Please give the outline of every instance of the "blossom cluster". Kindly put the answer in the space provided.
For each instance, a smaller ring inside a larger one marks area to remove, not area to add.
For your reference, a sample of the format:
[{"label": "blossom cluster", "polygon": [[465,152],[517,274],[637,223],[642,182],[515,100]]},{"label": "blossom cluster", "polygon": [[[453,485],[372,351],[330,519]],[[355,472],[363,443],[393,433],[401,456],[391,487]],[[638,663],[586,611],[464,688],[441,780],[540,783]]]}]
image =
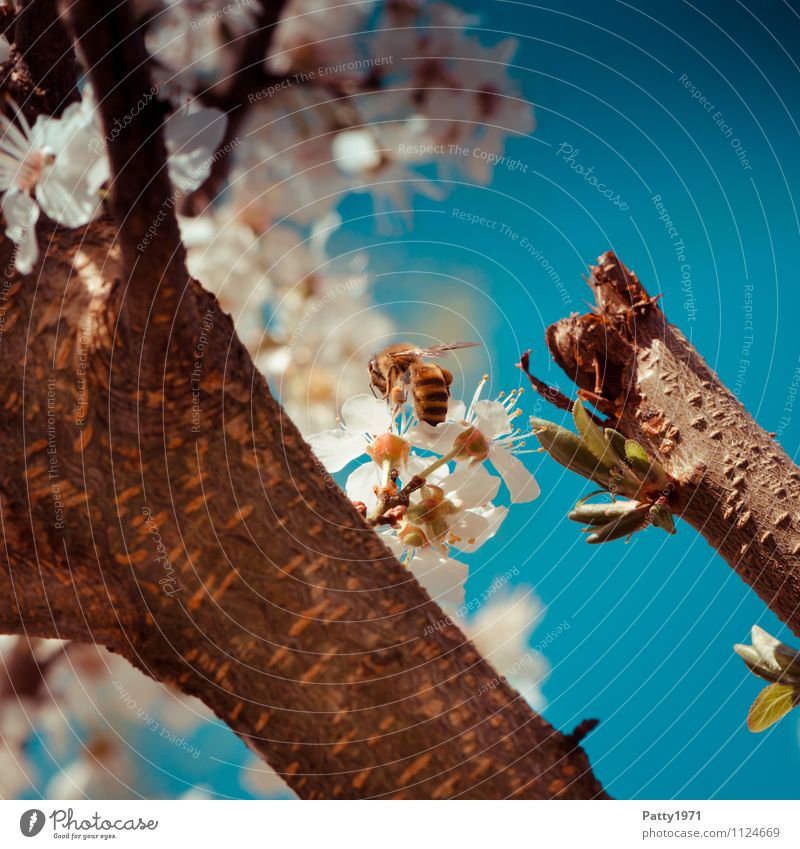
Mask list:
[{"label": "blossom cluster", "polygon": [[[382,4],[375,20],[368,23],[370,3],[331,6],[310,0],[293,0],[277,30],[276,47],[267,63],[271,73],[285,75],[281,87],[271,86],[266,97],[256,97],[243,132],[250,142],[240,153],[232,180],[233,203],[252,218],[266,215],[269,222],[291,215],[295,221],[308,224],[335,208],[345,193],[364,193],[372,199],[377,220],[389,229],[395,212],[408,219],[414,194],[441,200],[446,182],[467,178],[477,184],[487,185],[510,137],[528,135],[535,127],[532,107],[522,98],[507,69],[517,41],[509,38],[488,48],[464,29],[475,21],[455,6],[445,3],[402,2]],[[344,64],[341,56],[362,57]],[[430,180],[432,170],[440,180]]]},{"label": "blossom cluster", "polygon": [[413,409],[391,410],[386,401],[366,394],[354,396],[343,405],[339,427],[312,435],[308,440],[320,460],[332,474],[341,471],[356,461],[361,461],[348,475],[345,487],[348,496],[379,531],[387,545],[413,573],[435,600],[449,610],[462,603],[469,568],[456,557],[474,552],[495,535],[509,513],[509,507],[495,503],[503,483],[512,505],[533,501],[541,492],[533,475],[519,459],[531,434],[515,426],[521,390],[493,400],[481,398],[489,377],[482,378],[468,408],[463,401],[450,399],[447,420],[434,426],[418,418]]}]

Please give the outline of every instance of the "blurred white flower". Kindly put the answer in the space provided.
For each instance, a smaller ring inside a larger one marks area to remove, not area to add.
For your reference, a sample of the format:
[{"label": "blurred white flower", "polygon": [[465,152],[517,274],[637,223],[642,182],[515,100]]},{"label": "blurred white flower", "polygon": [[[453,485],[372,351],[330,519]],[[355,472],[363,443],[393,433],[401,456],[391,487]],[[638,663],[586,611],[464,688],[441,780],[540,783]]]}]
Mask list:
[{"label": "blurred white flower", "polygon": [[277,74],[310,73],[327,78],[358,80],[368,74],[369,64],[363,68],[355,63],[358,53],[354,35],[364,29],[364,24],[373,4],[367,0],[332,5],[326,0],[289,0],[284,9],[274,39],[267,65],[269,71]]},{"label": "blurred white flower", "polygon": [[214,209],[194,218],[179,217],[182,238],[187,251],[187,265],[191,274],[218,297],[221,307],[233,317],[237,332],[244,343],[253,353],[257,352],[264,336],[264,309],[274,289],[267,273],[268,264],[262,243],[249,227],[226,213],[226,208]]},{"label": "blurred white flower", "polygon": [[[200,79],[206,83],[226,79],[233,70],[235,60],[241,49],[241,37],[252,30],[256,25],[257,0],[165,0],[161,9],[146,9],[152,16],[151,22],[147,25],[145,43],[154,60],[154,74],[160,84],[179,90],[193,90]],[[139,5],[155,6],[152,0],[138,0]]]},{"label": "blurred white flower", "polygon": [[354,175],[373,170],[377,168],[381,162],[382,156],[373,134],[369,129],[361,128],[360,129],[344,130],[335,135],[332,145],[332,154],[338,165],[344,173]]},{"label": "blurred white flower", "polygon": [[337,206],[349,188],[351,179],[337,167],[331,147],[337,125],[336,113],[327,102],[330,96],[312,84],[302,84],[280,91],[254,105],[248,113],[241,131],[242,144],[236,149],[234,167],[230,175],[230,191],[237,214],[243,215],[256,232],[267,232],[273,225],[288,218],[298,226],[310,226],[322,219]]},{"label": "blurred white flower", "polygon": [[463,622],[462,627],[481,653],[508,682],[511,686],[517,689],[534,709],[541,711],[546,703],[539,687],[550,669],[545,658],[530,647],[531,636],[543,617],[543,608],[531,589],[523,586],[517,586],[512,592],[496,592],[478,611],[472,618]]},{"label": "blurred white flower", "polygon": [[182,193],[188,193],[199,187],[208,177],[214,157],[218,154],[227,123],[227,117],[221,110],[214,108],[199,107],[194,103],[189,103],[169,115],[164,124],[164,138],[168,156],[168,171],[172,182]]},{"label": "blurred white flower", "polygon": [[394,329],[384,312],[375,308],[370,297],[369,279],[363,271],[363,255],[358,251],[333,264],[327,257],[325,246],[330,233],[338,227],[340,217],[330,214],[320,220],[305,239],[293,228],[276,227],[263,234],[264,249],[271,261],[268,272],[275,289],[263,342],[255,358],[258,366],[272,382],[284,406],[305,435],[331,426],[344,399],[364,391],[368,384],[368,363],[379,343],[373,348],[370,339],[387,337]]},{"label": "blurred white flower", "polygon": [[35,228],[41,210],[56,222],[67,227],[77,227],[89,223],[100,207],[99,189],[109,176],[108,163],[96,141],[98,135],[93,104],[87,98],[68,106],[60,118],[39,116],[31,128],[22,112],[16,109],[15,121],[0,113],[0,191],[4,192],[2,210],[7,222],[6,233],[17,244],[16,265],[21,273],[29,273],[38,256]]}]

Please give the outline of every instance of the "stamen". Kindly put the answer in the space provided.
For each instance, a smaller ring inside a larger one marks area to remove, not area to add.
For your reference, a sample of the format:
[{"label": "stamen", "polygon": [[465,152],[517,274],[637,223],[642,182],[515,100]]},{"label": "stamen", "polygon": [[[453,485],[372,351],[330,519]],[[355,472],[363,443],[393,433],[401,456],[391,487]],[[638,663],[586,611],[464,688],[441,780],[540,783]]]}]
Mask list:
[{"label": "stamen", "polygon": [[475,393],[474,394],[469,410],[472,411],[475,404],[479,401],[484,387],[489,379],[489,374],[484,374],[482,378],[479,382]]},{"label": "stamen", "polygon": [[19,189],[29,192],[33,190],[40,180],[45,169],[54,162],[55,158],[53,154],[42,150],[34,150],[29,152],[25,159],[21,162],[16,182]]}]

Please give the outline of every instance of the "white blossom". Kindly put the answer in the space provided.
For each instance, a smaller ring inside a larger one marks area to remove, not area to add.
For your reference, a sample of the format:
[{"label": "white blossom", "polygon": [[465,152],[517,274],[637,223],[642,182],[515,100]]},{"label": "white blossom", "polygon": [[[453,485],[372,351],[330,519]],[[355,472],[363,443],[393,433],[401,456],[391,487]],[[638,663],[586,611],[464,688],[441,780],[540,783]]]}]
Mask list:
[{"label": "white blossom", "polygon": [[208,177],[214,157],[218,154],[227,123],[227,116],[220,110],[215,108],[199,107],[192,101],[174,112],[166,119],[164,126],[164,138],[168,156],[168,170],[171,181],[181,192],[188,193],[199,187]]},{"label": "white blossom", "polygon": [[526,439],[532,434],[515,429],[513,422],[522,412],[515,408],[521,393],[513,391],[503,400],[482,400],[481,395],[488,379],[483,377],[468,409],[462,402],[451,402],[447,421],[435,426],[422,422],[407,435],[412,445],[442,454],[449,452],[459,443],[463,449],[457,461],[477,463],[488,460],[501,475],[509,491],[512,503],[525,503],[537,499],[541,490],[532,474],[516,456],[525,452]]},{"label": "white blossom", "polygon": [[281,17],[267,64],[269,71],[278,74],[312,72],[326,78],[357,80],[368,74],[369,64],[365,65],[364,70],[349,58],[359,58],[354,34],[363,30],[365,21],[373,4],[364,0],[357,2],[332,4],[324,0],[289,0]]},{"label": "white blossom", "polygon": [[[251,31],[256,24],[257,0],[165,0],[162,8],[151,12],[153,21],[146,27],[146,46],[155,60],[153,65],[157,81],[169,89],[189,91],[196,87],[198,79],[208,82],[227,78],[234,68],[234,64],[242,44],[241,38]],[[152,6],[150,0],[143,0]]]},{"label": "white blossom", "polygon": [[348,399],[343,405],[339,424],[336,428],[312,435],[308,439],[313,451],[330,472],[337,472],[365,453],[368,446],[376,436],[388,431],[391,421],[391,415],[387,404],[383,401],[366,394],[361,394]]},{"label": "white blossom", "polygon": [[4,192],[1,209],[7,221],[6,234],[17,244],[16,265],[21,274],[29,273],[38,257],[35,227],[41,211],[58,223],[68,227],[82,226],[92,219],[100,207],[99,189],[109,176],[108,164],[101,147],[96,144],[97,134],[94,109],[90,98],[67,106],[60,118],[39,116],[32,128],[21,111],[16,110],[15,121],[0,113],[0,191]]},{"label": "white blossom", "polygon": [[263,312],[273,292],[273,285],[267,273],[268,264],[262,242],[248,226],[224,211],[214,209],[194,218],[179,217],[182,239],[187,251],[187,265],[191,274],[218,297],[221,307],[233,317],[239,336],[252,352],[257,352],[265,333]]}]

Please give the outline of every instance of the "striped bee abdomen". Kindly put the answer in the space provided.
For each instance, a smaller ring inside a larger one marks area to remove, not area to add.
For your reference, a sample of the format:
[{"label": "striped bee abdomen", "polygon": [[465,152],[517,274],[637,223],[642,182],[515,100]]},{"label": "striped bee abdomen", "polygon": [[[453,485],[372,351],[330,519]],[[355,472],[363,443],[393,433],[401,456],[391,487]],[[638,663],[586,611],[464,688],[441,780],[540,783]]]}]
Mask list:
[{"label": "striped bee abdomen", "polygon": [[413,364],[410,369],[410,382],[416,414],[420,420],[434,426],[446,420],[450,393],[441,368],[433,363],[418,362]]}]

